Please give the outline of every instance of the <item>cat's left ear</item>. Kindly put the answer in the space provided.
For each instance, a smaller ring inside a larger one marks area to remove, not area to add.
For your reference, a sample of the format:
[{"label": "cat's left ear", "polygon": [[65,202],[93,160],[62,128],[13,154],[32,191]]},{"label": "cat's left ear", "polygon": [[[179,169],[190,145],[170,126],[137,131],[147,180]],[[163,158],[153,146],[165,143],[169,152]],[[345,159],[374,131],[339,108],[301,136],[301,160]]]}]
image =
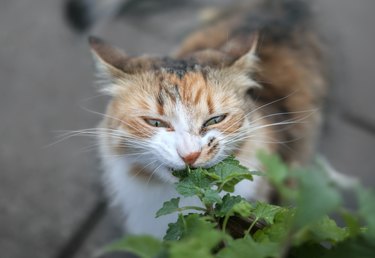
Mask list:
[{"label": "cat's left ear", "polygon": [[248,73],[252,71],[256,68],[257,58],[256,54],[258,45],[259,38],[259,34],[258,33],[254,33],[251,37],[249,41],[250,50],[245,54],[238,58],[231,66],[231,68]]},{"label": "cat's left ear", "polygon": [[107,94],[111,96],[115,96],[120,88],[121,88],[118,83],[119,78],[122,82],[122,86],[126,80],[130,80],[130,75],[125,72],[126,63],[129,61],[129,57],[120,49],[98,38],[94,37],[89,37],[89,42],[91,49],[92,54],[95,62],[97,72],[97,76],[100,78],[99,82],[101,87],[100,91]]},{"label": "cat's left ear", "polygon": [[118,48],[111,45],[103,40],[96,37],[90,36],[89,38],[89,42],[94,59],[97,69],[98,75],[103,79],[110,79],[114,77],[117,77],[124,74],[123,68],[128,58],[124,51]]}]

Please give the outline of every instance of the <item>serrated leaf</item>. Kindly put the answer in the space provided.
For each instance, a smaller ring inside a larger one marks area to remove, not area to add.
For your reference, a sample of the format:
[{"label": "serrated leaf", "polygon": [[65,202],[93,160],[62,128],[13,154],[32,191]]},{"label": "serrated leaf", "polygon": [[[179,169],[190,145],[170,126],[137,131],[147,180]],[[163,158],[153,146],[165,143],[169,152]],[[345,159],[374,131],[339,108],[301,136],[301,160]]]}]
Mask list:
[{"label": "serrated leaf", "polygon": [[206,189],[210,187],[211,186],[211,182],[206,176],[201,168],[199,168],[190,172],[188,176],[176,184],[176,190],[182,195],[186,197],[192,196],[195,195],[201,195],[202,191],[202,189]]},{"label": "serrated leaf", "polygon": [[188,173],[187,169],[183,169],[185,170],[172,171],[172,175],[176,177],[181,180],[187,177],[188,175]]},{"label": "serrated leaf", "polygon": [[262,219],[266,221],[267,223],[271,224],[274,222],[274,218],[276,214],[285,209],[278,206],[277,206],[265,203],[257,202],[255,209],[252,212],[253,215],[258,219]]},{"label": "serrated leaf", "polygon": [[176,188],[177,192],[183,196],[187,197],[196,195],[200,194],[200,189],[194,185],[194,183],[188,178],[186,178],[176,184]]},{"label": "serrated leaf", "polygon": [[247,238],[233,240],[228,242],[227,247],[223,249],[218,253],[216,257],[221,258],[266,258],[279,257],[279,247],[277,243],[265,242],[259,243],[254,241],[252,238],[249,237]]},{"label": "serrated leaf", "polygon": [[[203,240],[191,238],[183,242],[176,242],[171,245],[169,249],[169,256],[167,257],[176,258],[190,258],[194,257],[205,258],[211,258],[215,257],[211,254],[211,249],[210,249],[201,241]],[[213,236],[207,235],[207,237],[211,238]]]},{"label": "serrated leaf", "polygon": [[247,179],[248,180],[253,180],[252,175],[248,174],[234,175],[232,175],[228,177],[227,178],[224,182],[224,183],[220,185],[224,191],[232,193],[235,191],[235,186],[240,182],[243,180]]},{"label": "serrated leaf", "polygon": [[168,224],[168,228],[166,234],[163,239],[168,241],[169,240],[179,240],[183,235],[186,230],[184,223],[184,219],[182,214],[179,214],[178,219],[175,223],[170,223]]},{"label": "serrated leaf", "polygon": [[309,227],[310,235],[310,240],[317,242],[317,243],[327,241],[333,244],[340,242],[346,239],[349,235],[349,233],[347,229],[338,227],[336,223],[336,222],[328,217],[329,216],[324,216],[323,218],[315,223],[314,223]]},{"label": "serrated leaf", "polygon": [[185,216],[184,215],[186,227],[187,229],[183,236],[188,237],[199,234],[199,232],[204,231],[210,231],[215,228],[216,224],[211,222],[212,221],[208,221],[206,217],[202,217],[200,214],[192,213]]},{"label": "serrated leaf", "polygon": [[170,244],[169,252],[170,256],[168,257],[177,258],[190,258],[194,257],[205,258],[210,258],[214,257],[212,253],[213,250],[219,243],[223,238],[221,233],[216,230],[213,229],[209,230],[203,230],[196,234],[192,236],[181,241],[177,241]]},{"label": "serrated leaf", "polygon": [[155,257],[162,251],[163,247],[161,241],[153,237],[149,236],[128,236],[124,238],[113,243],[104,248],[104,253],[111,252],[120,251],[125,252],[129,252],[138,256],[141,258],[151,258]]},{"label": "serrated leaf", "polygon": [[234,186],[239,182],[245,179],[252,180],[252,176],[251,172],[247,168],[243,166],[236,160],[232,157],[228,157],[228,158],[209,169],[206,173],[206,175],[213,179],[217,185],[227,192],[234,192]]},{"label": "serrated leaf", "polygon": [[211,189],[207,189],[203,192],[203,196],[202,200],[205,205],[212,205],[216,203],[222,203],[222,200],[219,194],[216,190]]},{"label": "serrated leaf", "polygon": [[166,235],[164,236],[164,240],[179,240],[196,234],[201,231],[209,231],[215,228],[216,224],[206,220],[207,219],[199,214],[192,213],[191,214],[185,215],[179,214],[177,222],[168,224],[168,229]]},{"label": "serrated leaf", "polygon": [[215,229],[215,224],[206,220],[205,218],[200,216],[197,214],[190,214],[184,217],[187,230],[183,232],[183,234],[180,241],[169,242],[169,251],[170,257],[177,258],[189,258],[194,257],[205,258],[209,258],[213,257],[212,253],[212,249],[216,247],[223,238],[223,234],[219,231]]},{"label": "serrated leaf", "polygon": [[238,196],[231,196],[230,194],[226,194],[223,198],[221,204],[217,204],[215,207],[215,215],[219,217],[223,217],[230,213],[233,209],[234,206],[244,200],[242,197]]},{"label": "serrated leaf", "polygon": [[292,224],[292,220],[294,216],[295,210],[291,209],[284,209],[280,211],[274,216],[273,222],[274,223],[269,225],[263,229],[257,231],[253,236],[253,237],[256,241],[257,242],[278,242],[280,243],[286,239],[291,229]]},{"label": "serrated leaf", "polygon": [[169,201],[167,201],[163,203],[163,207],[157,211],[156,216],[156,218],[161,217],[159,216],[170,214],[175,212],[178,211],[179,207],[179,204],[180,198],[173,198]]},{"label": "serrated leaf", "polygon": [[249,217],[252,212],[252,207],[250,203],[244,200],[242,200],[238,203],[234,204],[234,206],[232,208],[233,213],[239,214],[242,217]]},{"label": "serrated leaf", "polygon": [[348,230],[343,228],[338,227],[335,221],[331,219],[327,216],[326,216],[319,220],[303,228],[297,233],[294,235],[293,240],[294,245],[298,246],[304,243],[319,243],[328,242],[332,244],[335,244],[346,239],[349,235]]}]

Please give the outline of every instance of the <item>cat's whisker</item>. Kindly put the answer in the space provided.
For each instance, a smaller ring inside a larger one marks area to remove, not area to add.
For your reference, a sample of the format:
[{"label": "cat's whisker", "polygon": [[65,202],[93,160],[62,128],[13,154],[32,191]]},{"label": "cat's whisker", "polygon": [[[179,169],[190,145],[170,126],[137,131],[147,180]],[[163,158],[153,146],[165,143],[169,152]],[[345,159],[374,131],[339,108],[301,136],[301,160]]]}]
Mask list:
[{"label": "cat's whisker", "polygon": [[[312,114],[319,110],[317,109],[309,109],[311,110],[306,110],[290,112],[283,112],[275,113],[263,116],[260,117],[254,120],[251,120],[250,123],[253,124],[259,121],[262,121],[268,118],[285,115],[305,114],[304,113]],[[226,128],[221,132],[224,134],[230,129],[234,126],[237,126],[239,122],[244,121],[241,119],[239,119]],[[254,111],[250,111],[249,113],[244,116],[248,118],[248,116]],[[263,106],[264,108],[264,105]]]},{"label": "cat's whisker", "polygon": [[138,153],[131,153],[115,154],[111,154],[103,155],[101,156],[114,157],[124,157],[129,158],[129,157],[131,158],[136,157],[138,161],[142,156],[146,156],[146,157],[150,155],[152,153],[148,152],[140,152]]},{"label": "cat's whisker", "polygon": [[251,120],[250,123],[255,123],[259,121],[265,120],[267,118],[278,117],[276,116],[290,115],[303,114],[307,113],[308,115],[309,116],[317,112],[319,110],[317,109],[309,109],[311,110],[306,110],[290,112],[283,112],[268,114],[270,115],[261,116],[258,118],[254,120]]},{"label": "cat's whisker", "polygon": [[86,135],[92,135],[97,136],[110,134],[114,137],[119,136],[126,136],[126,134],[121,132],[121,131],[111,129],[103,128],[88,128],[90,129],[75,130],[67,131],[59,136],[57,137],[60,138],[71,137],[75,136]]},{"label": "cat's whisker", "polygon": [[284,100],[295,94],[300,90],[297,89],[285,96],[275,100],[267,103],[256,108],[250,111],[247,115],[248,116],[258,111],[276,103]]},{"label": "cat's whisker", "polygon": [[[90,112],[97,115],[107,118],[115,120],[121,123],[122,124],[126,125],[137,131],[139,131],[139,129],[132,125],[128,123],[127,123],[123,120],[107,114],[102,113],[82,107],[82,108],[88,112]],[[141,132],[148,136],[146,137],[150,137],[153,136],[149,134],[145,131]]]},{"label": "cat's whisker", "polygon": [[153,176],[159,168],[166,164],[167,163],[165,163],[161,161],[160,160],[161,164],[156,168],[155,168],[148,179],[147,183],[145,184],[148,185],[150,183]]},{"label": "cat's whisker", "polygon": [[106,128],[91,128],[87,129],[77,130],[68,131],[58,136],[58,140],[46,146],[49,147],[56,144],[66,140],[72,137],[80,136],[97,137],[104,136],[109,136],[113,139],[122,140],[120,141],[131,143],[136,143],[137,145],[141,145],[145,147],[148,147],[148,141],[141,138],[132,136],[132,135],[125,133],[125,131]]},{"label": "cat's whisker", "polygon": [[[257,131],[258,130],[274,126],[285,126],[287,125],[292,126],[296,124],[302,124],[304,119],[306,119],[304,116],[303,118],[295,120],[288,120],[280,122],[273,123],[257,126],[252,126],[248,128],[242,129],[237,133],[235,134],[228,135],[223,139],[225,140],[230,139],[225,143],[230,144],[237,143],[254,136],[253,133]],[[273,130],[274,132],[283,131],[281,130],[286,130],[288,129],[284,127],[278,130]]]}]

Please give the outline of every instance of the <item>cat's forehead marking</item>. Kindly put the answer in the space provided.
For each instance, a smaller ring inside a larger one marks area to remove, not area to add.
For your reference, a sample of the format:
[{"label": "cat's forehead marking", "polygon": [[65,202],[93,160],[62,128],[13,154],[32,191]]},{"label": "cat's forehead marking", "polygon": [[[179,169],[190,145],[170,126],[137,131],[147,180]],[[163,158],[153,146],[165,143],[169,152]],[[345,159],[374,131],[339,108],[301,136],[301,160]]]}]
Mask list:
[{"label": "cat's forehead marking", "polygon": [[194,59],[184,60],[179,60],[168,58],[163,58],[161,61],[160,66],[162,70],[175,75],[181,79],[188,73],[192,71],[196,71],[200,70],[200,66],[198,65]]},{"label": "cat's forehead marking", "polygon": [[162,106],[169,100],[173,105],[180,101],[183,105],[191,107],[199,105],[205,102],[208,107],[209,113],[212,113],[214,108],[213,102],[212,89],[208,86],[206,76],[200,71],[189,71],[182,77],[174,73],[165,72],[162,77],[160,77],[159,91],[157,96],[159,104]]}]

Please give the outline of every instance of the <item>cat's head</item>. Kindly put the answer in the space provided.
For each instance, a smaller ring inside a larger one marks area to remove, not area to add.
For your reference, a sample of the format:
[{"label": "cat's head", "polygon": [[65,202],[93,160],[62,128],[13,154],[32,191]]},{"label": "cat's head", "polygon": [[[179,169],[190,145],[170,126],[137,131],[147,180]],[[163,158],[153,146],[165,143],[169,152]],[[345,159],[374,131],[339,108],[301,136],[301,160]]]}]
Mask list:
[{"label": "cat's head", "polygon": [[172,179],[171,170],[183,169],[187,165],[194,167],[208,167],[217,163],[238,150],[247,138],[253,116],[251,110],[251,101],[247,94],[248,90],[259,85],[251,78],[251,74],[255,68],[255,42],[246,54],[237,58],[230,57],[220,52],[211,50],[199,52],[184,60],[170,58],[140,57],[130,57],[120,50],[96,38],[91,38],[90,43],[98,69],[99,75],[103,83],[103,90],[112,96],[103,125],[102,136],[107,140],[103,141],[111,155],[122,156],[148,169],[160,178],[168,180]]}]

